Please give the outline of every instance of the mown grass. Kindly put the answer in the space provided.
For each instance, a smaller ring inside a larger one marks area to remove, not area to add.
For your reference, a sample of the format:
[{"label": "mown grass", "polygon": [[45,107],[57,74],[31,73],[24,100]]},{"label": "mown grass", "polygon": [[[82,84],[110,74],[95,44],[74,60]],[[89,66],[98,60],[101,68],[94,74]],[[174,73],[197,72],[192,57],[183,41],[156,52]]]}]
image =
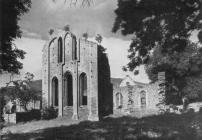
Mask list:
[{"label": "mown grass", "polygon": [[8,134],[3,136],[3,139],[24,140],[67,140],[202,140],[202,113],[189,112],[184,114],[179,115],[175,114],[167,114],[155,116],[145,117],[140,119],[128,116],[121,117],[117,118],[109,117],[102,120],[98,122],[84,121],[77,124],[66,126],[56,127],[39,130],[30,133],[14,134]]}]

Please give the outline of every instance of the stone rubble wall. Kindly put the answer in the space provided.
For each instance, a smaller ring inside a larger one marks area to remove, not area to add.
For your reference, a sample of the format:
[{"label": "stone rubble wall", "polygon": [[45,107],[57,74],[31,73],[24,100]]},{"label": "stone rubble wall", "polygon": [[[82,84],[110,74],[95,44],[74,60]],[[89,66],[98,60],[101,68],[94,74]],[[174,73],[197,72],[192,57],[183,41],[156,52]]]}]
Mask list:
[{"label": "stone rubble wall", "polygon": [[[160,84],[165,82],[165,73],[161,72],[158,77],[159,79],[157,82],[149,84],[138,83],[138,84],[131,86],[123,86],[125,87],[115,86],[113,88],[113,109],[115,114],[132,114],[138,117],[146,116],[156,114],[160,113],[159,112],[159,107],[157,106],[160,102],[162,98],[162,95],[159,94]],[[140,94],[141,91],[145,91],[146,93],[146,107],[144,108],[141,107],[141,103]],[[121,93],[121,94],[123,97],[122,103],[123,101],[122,107],[118,108],[116,96],[117,93]],[[129,106],[128,103],[128,99],[129,99],[128,95],[129,91],[129,87],[132,92],[132,96],[133,104]],[[161,89],[164,93],[165,91],[166,90],[161,88]]]},{"label": "stone rubble wall", "polygon": [[[51,84],[54,77],[58,78],[59,90],[59,105],[58,107],[59,111],[59,115],[67,116],[68,117],[72,117],[75,106],[75,101],[79,101],[74,99],[74,98],[79,95],[75,95],[75,90],[79,91],[79,86],[75,87],[75,83],[79,84],[78,77],[79,79],[80,74],[85,73],[87,76],[87,86],[88,100],[87,98],[88,103],[87,107],[82,107],[84,108],[77,107],[80,118],[87,118],[87,116],[91,114],[98,115],[98,87],[97,83],[98,78],[97,61],[97,44],[86,40],[81,39],[77,39],[77,60],[72,59],[73,52],[72,47],[72,40],[73,34],[63,31],[52,35],[45,45],[43,49],[43,57],[42,64],[43,62],[42,76],[43,104],[43,106],[51,106],[52,104]],[[73,107],[63,106],[64,100],[65,100],[63,90],[63,80],[65,72],[70,72],[72,76],[73,80],[73,104],[74,103]],[[58,38],[61,37],[63,42],[63,62],[58,64]],[[91,110],[91,113],[88,112]]]}]

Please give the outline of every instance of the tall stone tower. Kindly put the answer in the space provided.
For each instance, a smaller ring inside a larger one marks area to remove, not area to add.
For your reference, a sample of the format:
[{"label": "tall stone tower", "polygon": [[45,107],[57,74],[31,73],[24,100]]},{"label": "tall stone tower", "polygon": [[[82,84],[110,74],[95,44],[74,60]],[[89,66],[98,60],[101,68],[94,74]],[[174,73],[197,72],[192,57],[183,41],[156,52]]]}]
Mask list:
[{"label": "tall stone tower", "polygon": [[68,118],[77,119],[99,120],[99,118],[112,113],[113,100],[112,91],[112,86],[110,82],[110,69],[107,55],[104,48],[102,46],[90,41],[83,39],[76,38],[76,36],[70,32],[61,30],[60,31],[56,31],[51,34],[50,39],[46,43],[43,49],[43,63],[42,74],[43,106],[52,106],[58,109],[58,116],[67,116]]},{"label": "tall stone tower", "polygon": [[58,116],[66,116],[73,119],[82,119],[97,120],[99,119],[98,114],[98,47],[96,43],[81,39],[77,39],[75,35],[68,31],[55,31],[50,38],[46,43],[43,49],[43,63],[42,75],[43,103],[44,106],[53,106],[58,109]]}]

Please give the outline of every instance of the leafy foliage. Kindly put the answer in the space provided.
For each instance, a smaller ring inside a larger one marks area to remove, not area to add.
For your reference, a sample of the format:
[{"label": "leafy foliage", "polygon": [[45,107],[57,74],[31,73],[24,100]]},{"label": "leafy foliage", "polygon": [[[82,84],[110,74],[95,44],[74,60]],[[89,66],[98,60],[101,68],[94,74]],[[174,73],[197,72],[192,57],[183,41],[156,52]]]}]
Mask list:
[{"label": "leafy foliage", "polygon": [[123,35],[134,34],[134,38],[130,46],[129,53],[130,62],[127,67],[132,70],[137,66],[145,62],[145,60],[151,52],[150,52],[155,46],[160,45],[164,53],[169,54],[175,52],[179,52],[183,51],[188,44],[187,40],[188,40],[193,30],[200,29],[202,24],[200,21],[202,17],[200,10],[201,10],[201,0],[177,0],[173,1],[167,0],[129,0],[125,1],[123,0],[119,0],[118,7],[115,11],[117,16],[113,28],[113,32],[121,31]]},{"label": "leafy foliage", "polygon": [[128,96],[128,107],[131,113],[132,111],[134,102],[133,98],[133,94],[132,89],[133,89],[131,85],[129,84],[127,84]]},{"label": "leafy foliage", "polygon": [[64,30],[66,31],[70,31],[70,24],[69,26],[68,24],[64,26]]},{"label": "leafy foliage", "polygon": [[157,81],[157,73],[161,71],[165,71],[167,80],[168,91],[167,100],[168,103],[172,102],[177,103],[181,102],[181,97],[191,92],[184,89],[188,88],[197,89],[198,85],[197,84],[190,86],[190,85],[187,79],[196,77],[196,76],[201,74],[202,67],[201,54],[201,49],[197,45],[190,42],[190,37],[193,31],[199,31],[198,37],[200,42],[201,32],[200,32],[202,24],[202,13],[201,9],[202,5],[202,0],[173,0],[175,1],[167,0],[118,0],[118,7],[115,11],[117,16],[113,28],[113,32],[121,31],[123,35],[133,34],[134,37],[131,43],[128,51],[129,53],[128,57],[130,61],[124,69],[132,71],[139,65],[146,64],[147,73],[152,81]]},{"label": "leafy foliage", "polygon": [[102,117],[108,115],[112,113],[113,105],[113,91],[111,82],[111,78],[110,68],[109,64],[108,57],[105,51],[107,50],[101,45],[98,45],[98,97],[99,95],[98,100],[99,116]]},{"label": "leafy foliage", "polygon": [[20,68],[22,68],[22,63],[17,59],[24,59],[25,52],[24,51],[17,48],[13,43],[14,39],[21,37],[21,33],[22,33],[18,24],[19,19],[20,21],[20,16],[29,11],[29,9],[31,6],[31,0],[3,0],[1,1],[2,7],[2,16],[1,14],[2,22],[1,31],[2,35],[1,42],[2,55],[2,69],[6,71],[11,72],[18,73]]},{"label": "leafy foliage", "polygon": [[53,119],[57,117],[58,115],[58,110],[56,110],[52,105],[51,107],[47,107],[43,108],[41,113],[42,119],[47,120]]},{"label": "leafy foliage", "polygon": [[12,85],[8,85],[8,86],[1,89],[2,97],[3,95],[6,101],[12,100],[10,101],[15,102],[17,100],[20,104],[20,105],[24,107],[25,111],[27,111],[27,106],[29,102],[39,100],[41,99],[41,95],[40,92],[42,91],[39,91],[30,85],[32,81],[26,80],[21,80],[23,81],[17,80],[19,81],[12,81],[10,84],[12,83]]},{"label": "leafy foliage", "polygon": [[189,44],[189,46],[187,46],[183,52],[164,55],[161,51],[162,47],[156,47],[154,50],[153,54],[156,54],[151,56],[149,61],[146,65],[146,70],[149,76],[152,81],[156,81],[157,79],[157,73],[160,71],[166,71],[166,81],[167,89],[166,98],[166,103],[171,103],[176,104],[181,103],[181,98],[187,94],[189,99],[194,100],[197,98],[201,99],[201,93],[202,89],[200,85],[202,81],[201,73],[202,67],[202,59],[201,61],[202,54],[200,50],[202,48],[197,48],[196,44]]},{"label": "leafy foliage", "polygon": [[82,37],[86,40],[87,40],[89,36],[87,32],[85,33],[83,33]]},{"label": "leafy foliage", "polygon": [[25,75],[25,79],[30,82],[32,79],[33,81],[34,76],[35,75],[29,72],[26,72]]},{"label": "leafy foliage", "polygon": [[95,38],[96,42],[97,41],[100,45],[103,39],[103,37],[99,34],[97,34]]},{"label": "leafy foliage", "polygon": [[[2,117],[3,113],[3,109],[6,104],[5,98],[4,98],[3,94],[0,94],[0,126],[2,121],[3,121],[3,115]],[[1,87],[0,90],[1,92]]]}]

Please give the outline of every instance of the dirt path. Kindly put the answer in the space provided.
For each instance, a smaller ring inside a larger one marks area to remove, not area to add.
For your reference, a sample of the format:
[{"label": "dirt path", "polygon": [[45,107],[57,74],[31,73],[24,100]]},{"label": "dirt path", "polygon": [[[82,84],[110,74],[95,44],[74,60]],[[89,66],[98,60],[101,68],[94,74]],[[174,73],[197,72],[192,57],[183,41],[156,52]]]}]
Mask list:
[{"label": "dirt path", "polygon": [[14,134],[23,133],[27,133],[46,128],[58,127],[63,126],[68,126],[72,124],[78,124],[79,122],[80,121],[65,119],[67,118],[56,118],[58,119],[50,120],[46,120],[34,121],[21,124],[18,124],[10,126],[4,127],[2,130],[2,134],[6,134],[10,133]]}]

